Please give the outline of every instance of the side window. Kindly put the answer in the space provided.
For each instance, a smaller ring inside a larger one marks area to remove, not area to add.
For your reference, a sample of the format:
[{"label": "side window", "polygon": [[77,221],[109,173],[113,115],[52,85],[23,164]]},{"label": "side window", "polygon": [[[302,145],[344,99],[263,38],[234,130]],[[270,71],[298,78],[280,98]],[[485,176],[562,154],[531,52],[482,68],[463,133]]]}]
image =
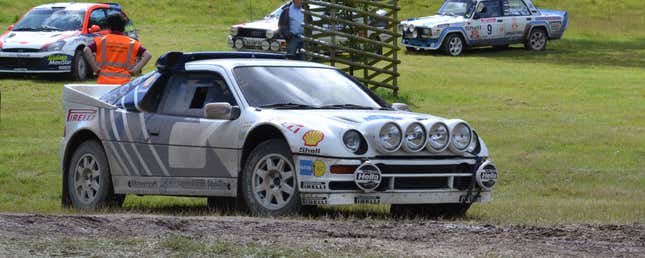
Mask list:
[{"label": "side window", "polygon": [[522,0],[503,0],[504,8],[504,16],[528,16],[530,15],[530,11],[527,6],[526,6]]},{"label": "side window", "polygon": [[170,77],[167,84],[164,98],[160,112],[164,114],[182,116],[199,117],[203,117],[203,108],[207,103],[220,102],[227,102],[234,106],[237,104],[228,86],[224,80],[219,74],[207,72],[200,72],[198,73],[184,73],[176,74]]},{"label": "side window", "polygon": [[479,13],[479,17],[481,18],[485,18],[500,17],[501,15],[501,9],[500,2],[498,1],[482,1],[478,6],[476,11]]},{"label": "side window", "polygon": [[106,14],[105,9],[95,9],[90,15],[88,26],[88,28],[94,25],[97,25],[101,27],[101,29],[106,29],[106,19],[107,15]]}]

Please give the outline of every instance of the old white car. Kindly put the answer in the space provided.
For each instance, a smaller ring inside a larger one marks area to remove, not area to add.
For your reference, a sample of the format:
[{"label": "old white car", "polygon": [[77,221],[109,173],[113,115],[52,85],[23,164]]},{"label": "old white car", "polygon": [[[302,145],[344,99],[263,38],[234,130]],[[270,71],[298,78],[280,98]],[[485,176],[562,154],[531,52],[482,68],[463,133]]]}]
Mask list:
[{"label": "old white car", "polygon": [[506,48],[510,44],[523,43],[528,50],[544,50],[547,46],[547,40],[561,39],[568,25],[568,15],[566,11],[560,11],[537,9],[531,0],[446,0],[436,15],[425,17],[408,19],[401,22],[399,28],[403,34],[402,43],[408,51],[431,50],[436,50],[440,49],[447,54],[453,56],[461,55],[465,47],[492,46],[500,48]]},{"label": "old white car", "polygon": [[196,196],[209,197],[209,205],[237,204],[255,214],[276,216],[294,213],[306,205],[391,204],[393,213],[452,215],[463,214],[473,202],[491,201],[491,190],[497,181],[497,172],[483,141],[467,122],[407,111],[404,104],[389,105],[375,94],[338,69],[317,63],[286,60],[282,54],[235,52],[207,52],[186,54],[172,51],[157,60],[157,70],[122,86],[72,84],[64,87],[63,101],[66,123],[61,149],[63,185],[63,204],[83,209],[122,204],[125,194]]},{"label": "old white car", "polygon": [[[8,31],[0,35],[0,73],[23,74],[67,74],[69,79],[81,81],[87,79],[90,74],[89,67],[82,55],[83,48],[91,42],[94,37],[107,33],[106,26],[106,17],[113,13],[121,13],[125,15],[119,4],[113,3],[108,4],[102,3],[55,3],[36,6],[15,24],[9,26]],[[126,34],[133,38],[137,39],[137,33],[131,21],[126,27]]]},{"label": "old white car", "polygon": [[[284,35],[280,35],[278,25],[280,16],[284,8],[292,2],[288,1],[263,18],[258,20],[234,25],[230,27],[230,33],[227,38],[228,46],[233,49],[246,51],[283,52],[287,51],[287,44]],[[360,31],[357,35],[374,40],[384,42],[390,39],[391,35],[378,33],[370,30],[363,36]],[[382,28],[387,24],[386,20],[380,19],[369,19],[369,25]],[[337,25],[335,30],[350,33],[343,25]],[[346,44],[347,38],[339,36],[335,39],[341,44]],[[387,16],[387,11],[383,10],[377,10],[377,14],[383,16]],[[353,21],[359,23],[364,23],[363,17],[359,17]],[[328,42],[332,41],[331,37],[323,37],[322,40]],[[322,27],[327,30],[331,30],[331,25],[326,24]],[[320,5],[310,5],[312,9],[321,8]],[[320,17],[313,17],[313,21],[319,21]],[[379,53],[383,50],[379,48],[373,50]]]}]

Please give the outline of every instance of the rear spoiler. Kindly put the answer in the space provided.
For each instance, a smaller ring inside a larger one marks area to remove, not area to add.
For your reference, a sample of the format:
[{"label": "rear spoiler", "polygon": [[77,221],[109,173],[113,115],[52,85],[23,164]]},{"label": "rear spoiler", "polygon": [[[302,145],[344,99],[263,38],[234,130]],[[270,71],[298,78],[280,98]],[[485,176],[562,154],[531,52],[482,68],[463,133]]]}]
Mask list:
[{"label": "rear spoiler", "polygon": [[68,84],[64,86],[63,95],[63,104],[72,103],[95,107],[110,109],[116,109],[116,106],[113,105],[100,100],[100,97],[104,95],[113,89],[118,87],[121,85],[109,85],[87,84]]}]

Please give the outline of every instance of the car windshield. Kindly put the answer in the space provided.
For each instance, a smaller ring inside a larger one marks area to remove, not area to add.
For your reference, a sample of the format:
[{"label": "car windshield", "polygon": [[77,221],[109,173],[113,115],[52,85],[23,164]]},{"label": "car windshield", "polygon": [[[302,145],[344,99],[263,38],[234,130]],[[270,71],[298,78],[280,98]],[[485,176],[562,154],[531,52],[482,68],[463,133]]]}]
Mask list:
[{"label": "car windshield", "polygon": [[438,14],[442,15],[457,16],[463,16],[467,17],[471,14],[474,7],[474,2],[476,1],[470,0],[447,0],[438,11]]},{"label": "car windshield", "polygon": [[81,30],[83,25],[84,11],[72,11],[60,9],[35,9],[31,11],[15,25],[13,31],[68,31]]},{"label": "car windshield", "polygon": [[341,108],[364,109],[378,109],[382,108],[368,93],[347,76],[335,69],[329,68],[301,67],[276,67],[255,66],[251,67],[239,67],[234,69],[234,74],[241,90],[249,105],[255,107],[278,108]]}]

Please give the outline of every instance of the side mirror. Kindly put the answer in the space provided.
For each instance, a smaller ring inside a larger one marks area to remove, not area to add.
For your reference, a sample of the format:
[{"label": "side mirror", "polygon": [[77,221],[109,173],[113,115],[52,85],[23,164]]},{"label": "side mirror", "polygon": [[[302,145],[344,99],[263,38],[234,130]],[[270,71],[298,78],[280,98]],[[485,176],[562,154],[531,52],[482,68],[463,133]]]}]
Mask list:
[{"label": "side mirror", "polygon": [[15,28],[15,24],[12,24],[8,26],[8,30],[10,31],[13,30],[14,26]]},{"label": "side mirror", "polygon": [[214,103],[209,103],[205,105],[204,110],[204,118],[208,119],[221,120],[236,120],[240,115],[240,109],[236,106],[232,106],[228,103],[224,102],[218,102]]},{"label": "side mirror", "polygon": [[96,25],[92,25],[89,29],[89,32],[92,33],[96,33],[100,31],[101,30],[100,26]]},{"label": "side mirror", "polygon": [[404,103],[393,103],[392,106],[393,109],[399,111],[411,111],[408,105]]}]

